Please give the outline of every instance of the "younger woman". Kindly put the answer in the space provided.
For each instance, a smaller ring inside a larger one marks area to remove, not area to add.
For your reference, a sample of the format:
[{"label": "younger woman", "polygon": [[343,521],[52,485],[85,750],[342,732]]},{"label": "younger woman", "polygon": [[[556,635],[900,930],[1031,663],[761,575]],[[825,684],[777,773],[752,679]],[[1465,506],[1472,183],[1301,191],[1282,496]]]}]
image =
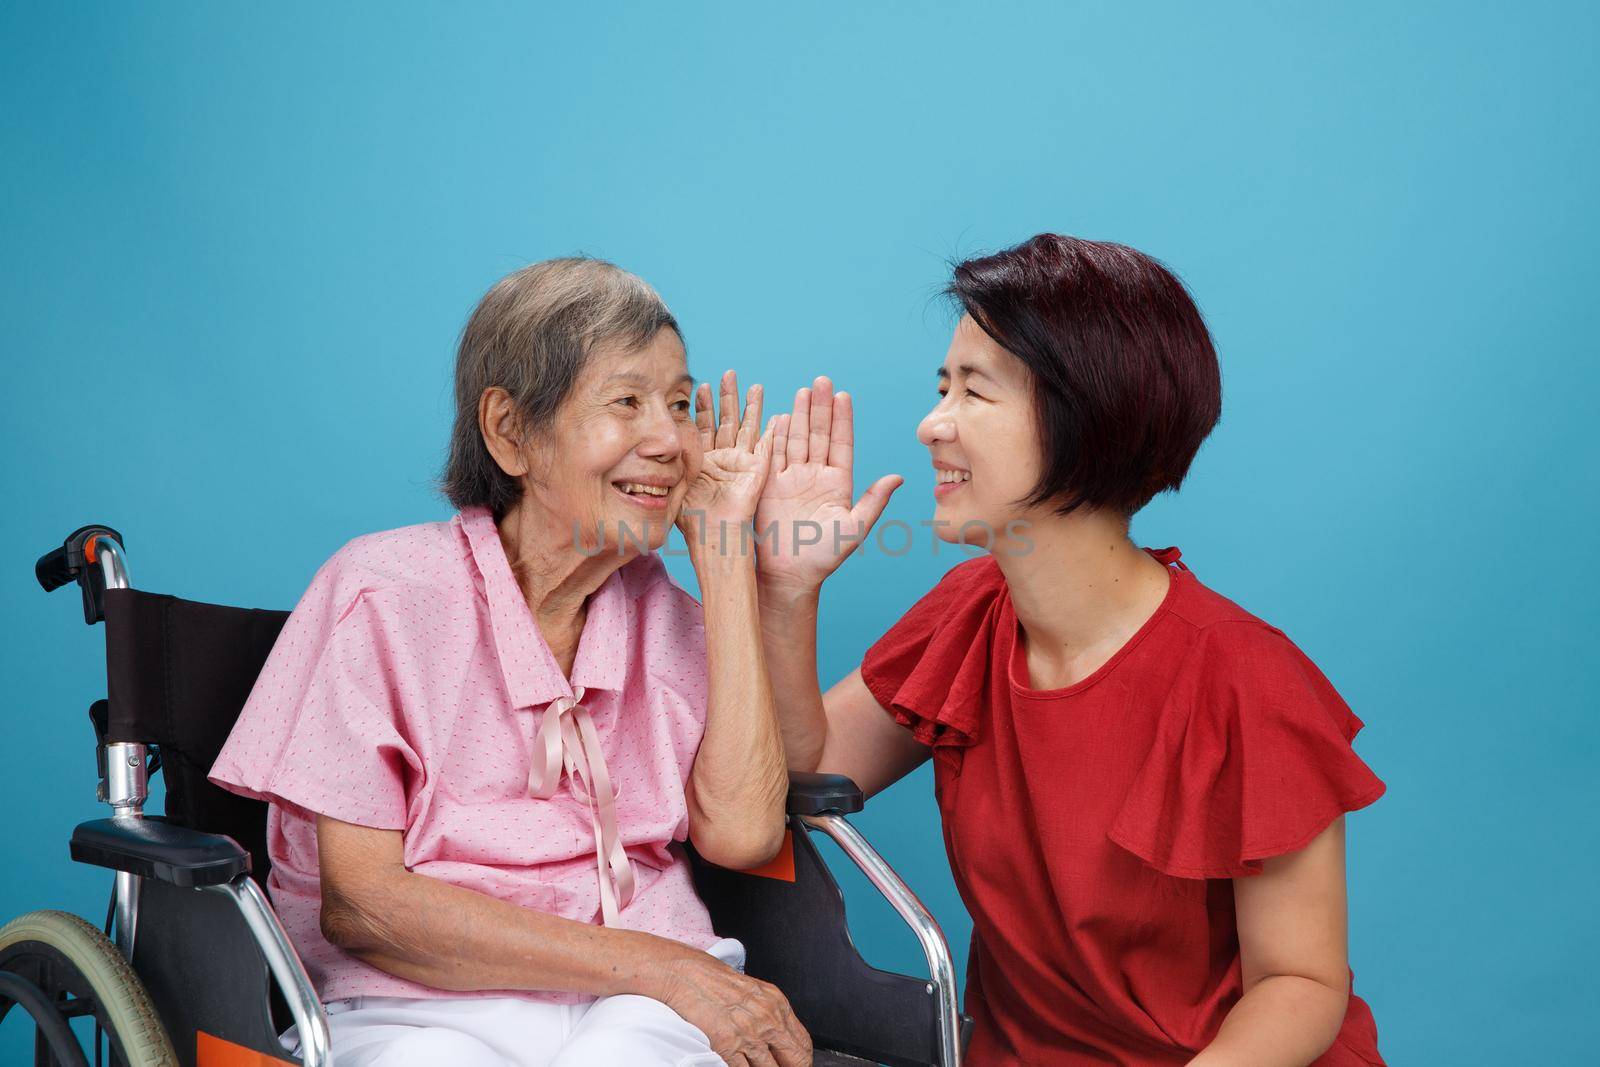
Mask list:
[{"label": "younger woman", "polygon": [[[1347,1067],[1381,1064],[1372,1012],[1351,990],[1347,960],[1343,814],[1374,802],[1386,788],[1349,746],[1363,723],[1287,635],[1206,586],[1173,549],[1140,549],[1128,537],[1130,517],[1160,491],[1177,488],[1220,414],[1220,371],[1205,324],[1182,285],[1156,261],[1127,247],[1046,234],[999,254],[960,264],[950,290],[965,309],[938,377],[940,398],[917,430],[936,470],[934,529],[942,539],[986,546],[988,554],[954,567],[824,696],[814,658],[819,587],[881,512],[899,479],[881,478],[853,508],[851,401],[820,378],[779,424],[756,526],[780,525],[760,546],[762,628],[790,768],[847,774],[871,795],[931,757],[949,861],[974,925],[966,992],[972,1064]],[[801,521],[837,527],[845,536],[792,536]]]}]

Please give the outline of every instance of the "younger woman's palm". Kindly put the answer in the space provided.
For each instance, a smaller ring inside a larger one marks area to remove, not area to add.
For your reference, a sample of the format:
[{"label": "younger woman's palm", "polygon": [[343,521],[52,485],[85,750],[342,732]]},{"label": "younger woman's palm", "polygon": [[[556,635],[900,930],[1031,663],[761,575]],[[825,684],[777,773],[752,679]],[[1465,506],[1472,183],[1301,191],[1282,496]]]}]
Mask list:
[{"label": "younger woman's palm", "polygon": [[864,539],[902,480],[894,474],[878,479],[853,506],[853,414],[848,393],[834,394],[830,380],[824,377],[797,393],[793,412],[775,419],[770,471],[755,516],[762,577],[806,587],[820,585]]}]

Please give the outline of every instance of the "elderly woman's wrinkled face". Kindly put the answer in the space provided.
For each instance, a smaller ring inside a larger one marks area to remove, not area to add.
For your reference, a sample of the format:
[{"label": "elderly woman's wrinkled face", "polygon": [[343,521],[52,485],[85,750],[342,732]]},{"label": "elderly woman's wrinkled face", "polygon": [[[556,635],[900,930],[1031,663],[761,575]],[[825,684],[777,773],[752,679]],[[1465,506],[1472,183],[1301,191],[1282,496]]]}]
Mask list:
[{"label": "elderly woman's wrinkled face", "polygon": [[1041,447],[1032,397],[1030,372],[1023,363],[995,342],[967,315],[962,315],[943,364],[938,370],[939,401],[918,426],[918,438],[930,451],[935,473],[935,534],[945,541],[990,547],[1007,534],[1008,524],[1025,521],[1030,510],[1019,503],[1030,493],[1041,473]]},{"label": "elderly woman's wrinkled face", "polygon": [[572,391],[552,421],[534,443],[532,500],[577,537],[575,542],[590,552],[599,548],[628,555],[661,548],[679,514],[687,487],[699,472],[703,454],[691,411],[693,386],[682,341],[674,330],[662,329],[643,347],[628,349],[597,348],[587,360]]}]

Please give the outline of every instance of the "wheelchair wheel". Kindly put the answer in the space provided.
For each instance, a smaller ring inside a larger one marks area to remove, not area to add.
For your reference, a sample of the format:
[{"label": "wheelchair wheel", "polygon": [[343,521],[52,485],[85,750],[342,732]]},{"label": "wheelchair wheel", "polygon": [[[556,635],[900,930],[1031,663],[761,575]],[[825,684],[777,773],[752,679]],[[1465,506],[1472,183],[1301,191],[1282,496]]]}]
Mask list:
[{"label": "wheelchair wheel", "polygon": [[166,1033],[139,978],[117,949],[100,931],[79,916],[57,910],[40,910],[18,917],[0,929],[0,1020],[19,1002],[33,1018],[38,1031],[36,1049],[64,1050],[52,1059],[38,1061],[79,1065],[87,1062],[67,1021],[74,1017],[92,1015],[107,1033],[113,1063],[134,1067],[177,1067],[178,1061]]}]

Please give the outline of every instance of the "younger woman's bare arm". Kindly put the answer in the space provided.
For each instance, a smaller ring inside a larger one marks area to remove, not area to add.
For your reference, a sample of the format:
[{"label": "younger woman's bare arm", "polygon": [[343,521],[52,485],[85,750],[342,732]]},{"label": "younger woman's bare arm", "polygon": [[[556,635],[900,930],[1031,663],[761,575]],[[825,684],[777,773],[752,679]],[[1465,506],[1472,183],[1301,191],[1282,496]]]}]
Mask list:
[{"label": "younger woman's bare arm", "polygon": [[1191,1062],[1192,1067],[1302,1067],[1318,1058],[1336,1039],[1345,1018],[1349,995],[1344,820],[1341,815],[1308,845],[1296,852],[1263,860],[1263,874],[1233,878],[1244,996],[1230,1010],[1213,1042]]}]

